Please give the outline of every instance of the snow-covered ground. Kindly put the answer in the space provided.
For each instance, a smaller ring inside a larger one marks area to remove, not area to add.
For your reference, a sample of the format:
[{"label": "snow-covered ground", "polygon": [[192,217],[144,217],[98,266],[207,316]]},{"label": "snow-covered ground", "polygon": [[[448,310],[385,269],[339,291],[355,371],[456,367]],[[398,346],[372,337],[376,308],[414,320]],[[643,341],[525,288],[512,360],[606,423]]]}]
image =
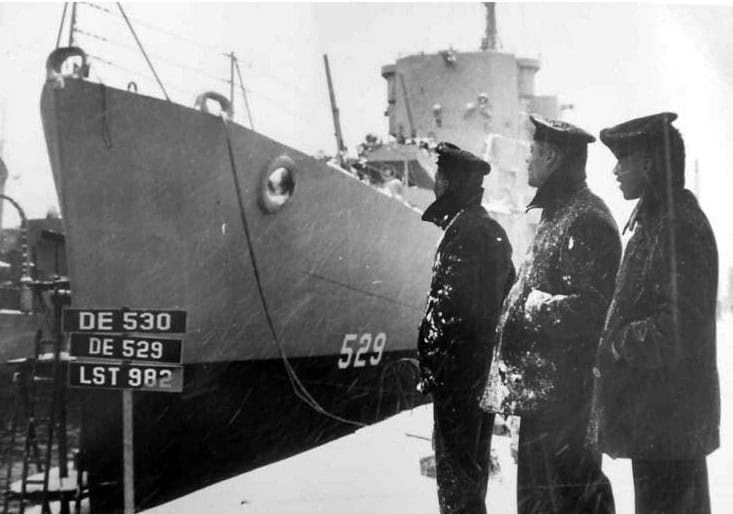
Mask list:
[{"label": "snow-covered ground", "polygon": [[[428,405],[399,415],[323,446],[288,459],[224,481],[148,511],[149,514],[181,514],[206,512],[287,514],[294,513],[343,514],[438,513],[435,480],[420,474],[420,459],[431,454],[432,408]],[[733,349],[729,343],[733,337],[733,319],[729,314],[718,325],[718,345],[723,414],[721,448],[708,458],[713,513],[720,514],[733,511],[732,464],[733,460]],[[487,501],[489,513],[516,513],[516,467],[510,455],[508,436],[494,436],[493,443],[502,470],[490,480]],[[630,461],[624,459],[614,460],[604,457],[604,469],[612,483],[618,514],[634,513],[633,488]]]}]

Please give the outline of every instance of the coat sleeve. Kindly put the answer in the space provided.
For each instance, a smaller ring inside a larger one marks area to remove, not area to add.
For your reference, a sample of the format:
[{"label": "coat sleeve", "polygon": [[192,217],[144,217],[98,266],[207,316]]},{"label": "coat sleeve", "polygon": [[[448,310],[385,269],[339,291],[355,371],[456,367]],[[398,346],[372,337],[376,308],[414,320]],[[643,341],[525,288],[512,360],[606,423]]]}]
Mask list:
[{"label": "coat sleeve", "polygon": [[596,216],[576,221],[571,227],[560,256],[558,281],[563,294],[552,295],[535,308],[532,319],[540,335],[560,339],[595,336],[600,332],[614,289],[615,279],[621,256],[621,243],[616,227]]},{"label": "coat sleeve", "polygon": [[689,222],[677,222],[674,226],[674,252],[671,242],[671,235],[667,230],[658,235],[653,248],[652,264],[649,270],[649,278],[645,287],[652,291],[655,305],[651,315],[631,322],[619,328],[611,338],[611,344],[622,359],[634,367],[652,369],[674,366],[687,356],[685,345],[693,344],[700,340],[700,331],[711,314],[709,307],[717,286],[716,271],[717,267],[715,245],[712,235],[701,231]]}]

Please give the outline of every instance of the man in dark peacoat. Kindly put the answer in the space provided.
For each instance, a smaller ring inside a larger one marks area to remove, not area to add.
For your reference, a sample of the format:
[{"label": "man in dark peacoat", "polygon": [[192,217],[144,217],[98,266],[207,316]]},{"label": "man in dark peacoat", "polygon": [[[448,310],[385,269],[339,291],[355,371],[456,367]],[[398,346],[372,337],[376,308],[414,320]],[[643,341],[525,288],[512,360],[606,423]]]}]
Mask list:
[{"label": "man in dark peacoat", "polygon": [[484,513],[490,458],[490,441],[494,417],[478,409],[478,397],[484,386],[495,340],[495,329],[503,300],[514,278],[514,269],[511,259],[511,246],[502,227],[492,219],[481,205],[483,176],[490,171],[490,164],[448,143],[438,145],[438,168],[435,185],[436,201],[427,208],[421,219],[434,223],[445,231],[436,253],[426,309],[419,331],[418,350],[422,378],[419,389],[432,393],[434,402],[434,436],[439,503],[442,514],[467,514]]},{"label": "man in dark peacoat", "polygon": [[626,248],[598,352],[593,434],[602,451],[612,456],[632,459],[637,514],[654,513],[710,513],[706,456],[719,446],[720,399],[716,355],[716,305],[718,278],[718,257],[715,239],[709,223],[693,194],[684,188],[684,145],[681,135],[671,123],[678,115],[671,113],[663,113],[633,120],[602,131],[600,137],[619,160],[614,171],[625,199],[639,199],[629,224],[634,233]]},{"label": "man in dark peacoat", "polygon": [[508,394],[499,400],[503,405],[492,405],[487,399],[496,396],[497,381],[490,379],[482,405],[488,410],[501,410],[521,416],[518,452],[517,500],[519,514],[542,513],[613,513],[614,503],[610,483],[601,470],[601,455],[585,446],[585,438],[593,391],[593,367],[598,341],[612,293],[621,253],[621,244],[617,226],[604,202],[590,191],[586,184],[587,145],[596,140],[592,135],[568,123],[531,116],[534,132],[529,168],[529,184],[539,189],[529,208],[542,208],[541,221],[517,280],[507,298],[499,326],[500,340],[498,355],[505,367],[502,373]]}]

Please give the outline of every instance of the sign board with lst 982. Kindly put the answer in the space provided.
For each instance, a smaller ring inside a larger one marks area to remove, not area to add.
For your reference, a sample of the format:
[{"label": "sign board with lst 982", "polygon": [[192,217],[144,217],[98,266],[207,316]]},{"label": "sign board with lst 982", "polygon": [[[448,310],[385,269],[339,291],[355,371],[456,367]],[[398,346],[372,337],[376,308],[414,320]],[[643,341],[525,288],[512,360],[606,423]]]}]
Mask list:
[{"label": "sign board with lst 982", "polygon": [[76,362],[72,361],[69,365],[69,383],[70,387],[143,390],[174,393],[183,391],[183,366],[146,365],[146,364]]}]

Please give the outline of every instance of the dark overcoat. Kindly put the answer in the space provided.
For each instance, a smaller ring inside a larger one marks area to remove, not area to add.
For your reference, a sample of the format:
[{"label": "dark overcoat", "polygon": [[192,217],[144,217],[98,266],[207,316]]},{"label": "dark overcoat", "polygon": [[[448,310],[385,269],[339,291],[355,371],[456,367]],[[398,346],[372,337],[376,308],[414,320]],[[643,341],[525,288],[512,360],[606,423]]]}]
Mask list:
[{"label": "dark overcoat", "polygon": [[438,246],[434,262],[432,279],[424,316],[420,326],[417,347],[422,376],[422,389],[426,392],[437,390],[447,392],[473,391],[477,394],[483,390],[495,341],[495,329],[503,300],[515,277],[515,271],[511,259],[512,248],[504,230],[480,204],[482,193],[478,192],[470,198],[460,199],[450,194],[434,202],[424,213],[423,219],[435,223],[445,230]]},{"label": "dark overcoat", "polygon": [[[508,394],[494,408],[484,400],[496,393],[497,382],[491,380],[481,405],[488,410],[500,409],[505,412],[522,415],[540,415],[543,419],[561,421],[568,415],[589,414],[593,388],[592,371],[599,338],[612,293],[621,253],[621,244],[617,226],[604,202],[586,187],[584,169],[558,169],[539,191],[530,207],[543,208],[540,224],[517,279],[506,300],[499,326],[500,342],[497,355],[505,367],[502,373]],[[534,308],[527,304],[533,289],[544,293]]]},{"label": "dark overcoat", "polygon": [[692,193],[681,188],[675,190],[671,209],[658,199],[648,196],[639,211],[638,224],[627,246],[617,280],[616,288],[599,349],[594,407],[593,426],[601,450],[615,457],[647,459],[690,459],[710,454],[719,444],[720,401],[716,354],[716,305],[718,278],[718,257],[715,239],[709,223]]}]

